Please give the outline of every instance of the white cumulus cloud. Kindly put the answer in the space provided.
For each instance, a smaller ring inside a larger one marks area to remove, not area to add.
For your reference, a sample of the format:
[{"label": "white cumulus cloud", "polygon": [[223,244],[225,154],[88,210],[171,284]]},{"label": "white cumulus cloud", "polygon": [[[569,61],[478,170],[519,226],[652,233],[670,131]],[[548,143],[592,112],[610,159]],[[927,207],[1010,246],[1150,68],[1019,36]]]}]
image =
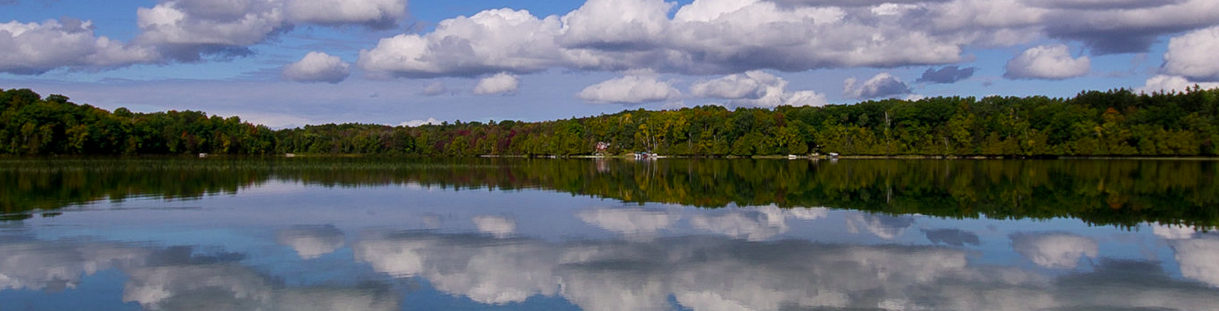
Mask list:
[{"label": "white cumulus cloud", "polygon": [[1075,58],[1071,56],[1069,47],[1063,44],[1053,45],[1036,46],[1026,50],[1007,63],[1005,77],[1015,79],[1043,79],[1058,80],[1082,76],[1090,71],[1090,59],[1086,55]]},{"label": "white cumulus cloud", "polygon": [[733,74],[716,79],[697,83],[691,86],[691,93],[698,96],[725,99],[758,99],[774,93],[776,89],[781,92],[787,81],[762,71],[749,71],[742,74]]},{"label": "white cumulus cloud", "polygon": [[554,68],[617,71],[643,67],[662,73],[723,74],[757,70],[802,71],[821,68],[886,67],[959,63],[966,47],[1012,46],[1049,38],[1084,44],[1092,54],[1143,52],[1161,36],[1219,25],[1219,4],[1210,0],[1097,1],[1093,0],[1051,1],[1031,0],[841,1],[811,0],[701,0],[682,5],[658,0],[587,0],[581,7],[562,15],[536,16],[526,11],[500,9],[444,20],[430,33],[400,35],[384,39],[374,48],[364,51],[360,63],[366,70],[398,76],[468,76],[507,71],[520,74]]},{"label": "white cumulus cloud", "polygon": [[1053,1],[1069,5],[1075,4],[1076,8],[1059,7],[1041,14],[1037,21],[1047,36],[1081,42],[1088,46],[1090,53],[1096,55],[1120,53],[1146,52],[1151,45],[1158,41],[1160,36],[1203,28],[1219,24],[1219,2],[1208,0],[1153,0],[1149,1],[1117,0],[1111,1],[1074,0],[1070,1]]},{"label": "white cumulus cloud", "polygon": [[404,34],[380,40],[375,48],[361,51],[358,65],[367,71],[398,76],[466,76],[504,72],[522,73],[539,71],[555,65],[562,59],[561,52],[553,38],[559,34],[560,23],[557,17],[538,19],[525,10],[498,9],[483,11],[469,17],[461,17],[444,20],[437,24],[434,31],[424,35]]},{"label": "white cumulus cloud", "polygon": [[[669,22],[667,15],[675,3],[652,0],[587,0],[584,5],[562,17],[564,26],[563,33],[558,39],[564,46],[601,48],[606,49],[636,49],[649,48],[660,44]],[[618,14],[607,14],[615,11]]]},{"label": "white cumulus cloud", "polygon": [[169,59],[183,61],[196,61],[207,55],[243,55],[252,53],[248,47],[265,41],[274,35],[298,25],[339,25],[358,24],[386,27],[406,16],[406,0],[278,0],[163,0],[151,8],[138,8],[137,13],[137,24],[141,32],[135,40],[137,44],[154,47]]},{"label": "white cumulus cloud", "polygon": [[886,72],[887,73],[879,73],[866,81],[860,82],[854,78],[849,78],[844,81],[844,87],[843,92],[845,96],[861,99],[865,99],[885,97],[894,97],[911,93],[911,88],[900,79]]},{"label": "white cumulus cloud", "polygon": [[1167,92],[1183,92],[1192,87],[1197,86],[1204,89],[1219,88],[1219,83],[1213,82],[1191,82],[1187,79],[1179,76],[1161,75],[1157,75],[1148,79],[1144,86],[1138,88],[1139,91],[1144,93]]},{"label": "white cumulus cloud", "polygon": [[474,89],[473,90],[474,93],[480,95],[499,95],[515,93],[518,89],[520,83],[518,78],[514,75],[507,73],[500,73],[479,80]]},{"label": "white cumulus cloud", "polygon": [[130,45],[101,36],[95,36],[92,22],[65,18],[61,20],[50,20],[39,23],[22,23],[14,21],[0,24],[0,72],[19,74],[39,74],[55,69],[64,67],[77,69],[94,70],[120,67],[134,64],[156,62],[160,57],[155,50],[140,46]]},{"label": "white cumulus cloud", "polygon": [[[433,32],[421,35],[405,34],[383,39],[375,48],[362,51],[359,65],[366,70],[400,76],[466,76],[505,71],[517,73],[535,72],[549,68],[608,70],[647,68],[660,72],[693,73],[726,73],[768,68],[787,71],[858,66],[898,66],[912,64],[942,64],[960,60],[962,40],[900,25],[902,11],[877,23],[845,19],[846,11],[837,7],[789,9],[768,1],[698,1],[678,8],[672,19],[668,17],[674,6],[661,0],[631,0],[625,1],[591,0],[576,10],[562,16],[537,17],[528,12],[502,9],[483,11],[469,17],[459,17],[441,21]],[[865,12],[866,20],[875,20],[878,14]]]},{"label": "white cumulus cloud", "polygon": [[1179,0],[1026,0],[1025,2],[1031,5],[1046,8],[1077,9],[1101,9],[1124,8],[1145,8],[1162,6],[1182,2]]},{"label": "white cumulus cloud", "polygon": [[131,41],[125,43],[102,36],[94,36],[93,23],[69,18],[39,23],[23,23],[15,21],[0,24],[0,71],[19,74],[39,74],[58,68],[93,70],[111,69],[137,64],[176,61],[198,61],[207,56],[231,57],[253,54],[249,46],[265,42],[271,37],[300,25],[319,25],[336,26],[359,24],[382,28],[391,26],[406,16],[406,0],[161,0],[151,7],[141,7],[136,10],[136,25],[141,32]]},{"label": "white cumulus cloud", "polygon": [[799,106],[821,106],[827,103],[824,95],[809,90],[792,92],[786,90],[788,82],[784,79],[760,70],[754,70],[738,74],[733,74],[710,80],[698,82],[692,85],[690,90],[693,95],[702,97],[732,100],[733,103],[764,107],[773,107],[782,105]]},{"label": "white cumulus cloud", "polygon": [[661,81],[654,75],[644,74],[640,75],[629,74],[622,77],[601,82],[584,88],[576,97],[589,101],[630,104],[635,104],[673,100],[680,98],[681,93],[671,85],[670,81]]},{"label": "white cumulus cloud", "polygon": [[286,0],[284,9],[289,19],[297,22],[334,25],[339,24],[360,23],[375,27],[388,27],[406,16],[407,2],[403,0]]},{"label": "white cumulus cloud", "polygon": [[1168,48],[1164,55],[1164,62],[1163,71],[1168,74],[1182,76],[1195,81],[1204,81],[1219,82],[1219,64],[1215,56],[1219,48],[1219,26],[1216,26],[1191,32],[1181,36],[1172,38],[1169,42]]},{"label": "white cumulus cloud", "polygon": [[350,65],[342,60],[338,57],[319,52],[310,52],[299,61],[288,65],[282,70],[282,75],[285,79],[301,82],[320,82],[337,83],[346,79],[350,73]]},{"label": "white cumulus cloud", "polygon": [[[957,64],[965,60],[964,49],[1006,47],[1050,39],[1083,46],[1089,55],[1144,52],[1168,35],[1184,33],[1166,58],[1165,74],[1186,77],[1194,81],[1218,81],[1214,64],[1204,62],[1219,23],[1219,2],[1212,0],[888,0],[701,0],[685,3],[660,0],[586,0],[578,9],[558,15],[538,16],[524,10],[496,9],[440,20],[430,32],[401,34],[382,38],[375,46],[362,50],[356,64],[374,76],[424,77],[451,76],[471,77],[504,72],[519,74],[555,69],[614,71],[644,68],[657,72],[700,75],[741,73],[753,70],[796,72],[825,68],[890,67]],[[159,0],[149,7],[136,10],[138,36],[130,43],[115,42],[103,37],[85,36],[92,45],[69,40],[43,46],[7,57],[5,72],[34,74],[57,68],[106,69],[141,63],[200,60],[252,54],[254,46],[301,26],[339,26],[360,25],[380,29],[389,29],[408,16],[407,0]],[[1011,78],[1060,79],[1086,74],[1085,57],[1057,57],[1052,45],[1041,58],[1027,57],[1027,62],[1008,72]],[[96,55],[29,62],[31,55]],[[16,47],[21,45],[5,42],[0,47]],[[1030,67],[1046,62],[1057,65]],[[15,63],[31,64],[17,69]]]},{"label": "white cumulus cloud", "polygon": [[276,9],[274,3],[239,0],[211,2],[193,0],[189,1],[165,1],[151,8],[138,8],[137,13],[137,23],[142,33],[135,39],[137,43],[157,47],[165,56],[175,60],[190,61],[198,60],[205,54],[246,54],[250,53],[246,46],[259,43],[266,39],[269,35],[285,26],[281,10]]},{"label": "white cumulus cloud", "polygon": [[424,125],[438,125],[443,122],[437,119],[430,117],[426,119],[415,120],[411,120],[400,123],[399,126],[412,127],[416,127]]},{"label": "white cumulus cloud", "polygon": [[785,94],[784,105],[795,106],[823,106],[829,103],[828,102],[824,94],[809,90],[799,91]]}]

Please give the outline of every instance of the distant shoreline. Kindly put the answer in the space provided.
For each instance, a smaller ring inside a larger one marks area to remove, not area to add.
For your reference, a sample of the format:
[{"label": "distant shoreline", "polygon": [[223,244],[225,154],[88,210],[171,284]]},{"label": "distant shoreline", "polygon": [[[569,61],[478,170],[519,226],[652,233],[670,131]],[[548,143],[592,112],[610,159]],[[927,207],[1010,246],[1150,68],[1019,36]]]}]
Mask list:
[{"label": "distant shoreline", "polygon": [[280,159],[303,158],[318,159],[369,158],[418,159],[434,160],[483,158],[483,159],[607,159],[647,161],[669,159],[749,159],[772,160],[811,160],[815,161],[846,160],[1150,160],[1173,161],[1219,161],[1219,157],[1187,156],[1183,157],[1171,156],[1158,157],[1140,156],[1121,157],[1117,156],[982,156],[904,155],[841,155],[837,157],[819,156],[798,156],[794,157],[771,155],[739,156],[713,156],[663,155],[654,155],[650,158],[636,159],[631,155],[610,155],[606,156],[580,155],[487,155],[452,157],[435,157],[412,155],[372,154],[294,154],[288,157],[282,154],[274,155],[234,155],[224,154],[201,156],[166,154],[138,154],[136,155],[0,155],[0,159],[91,159],[95,158],[138,159],[184,159],[199,158],[214,159],[237,158],[257,158]]},{"label": "distant shoreline", "polygon": [[28,89],[0,90],[0,155],[198,155],[203,158],[213,154],[288,156],[299,154],[410,156],[424,158],[489,157],[594,157],[598,154],[644,159],[672,157],[703,158],[823,158],[862,159],[873,158],[928,159],[1092,158],[1101,159],[1210,159],[1219,155],[1219,89],[1203,90],[1196,88],[1186,93],[1136,94],[1127,90],[1082,92],[1074,98],[1014,97],[937,97],[914,100],[886,100],[818,107],[728,108],[720,106],[703,106],[673,110],[626,110],[612,114],[537,122],[503,121],[442,123],[410,127],[358,123],[310,125],[298,128],[275,130],[233,117],[210,116],[200,111],[176,111],[136,113],[122,107],[111,111],[70,102],[67,96],[51,95],[44,97]]}]

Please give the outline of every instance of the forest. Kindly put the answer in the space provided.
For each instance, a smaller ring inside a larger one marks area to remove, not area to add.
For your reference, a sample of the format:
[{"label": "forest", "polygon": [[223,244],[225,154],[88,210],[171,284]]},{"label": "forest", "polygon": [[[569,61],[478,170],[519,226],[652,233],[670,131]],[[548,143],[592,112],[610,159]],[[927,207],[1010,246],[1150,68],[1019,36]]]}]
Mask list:
[{"label": "forest", "polygon": [[467,157],[484,155],[561,156],[647,152],[672,156],[722,157],[828,153],[876,156],[1004,156],[1027,157],[1083,156],[1219,156],[1219,89],[1192,88],[1184,92],[1137,93],[1124,89],[1082,92],[1071,98],[1029,97],[936,97],[913,100],[888,99],[819,107],[735,108],[708,106],[659,111],[631,110],[596,116],[539,122],[503,121],[445,123],[413,127],[355,123],[315,125],[277,130],[243,121],[238,117],[209,116],[201,111],[133,112],[123,107],[110,111],[85,104],[76,104],[63,95],[42,96],[28,89],[0,90],[0,155],[163,155],[200,153],[246,155],[286,154],[367,154],[427,157]]}]

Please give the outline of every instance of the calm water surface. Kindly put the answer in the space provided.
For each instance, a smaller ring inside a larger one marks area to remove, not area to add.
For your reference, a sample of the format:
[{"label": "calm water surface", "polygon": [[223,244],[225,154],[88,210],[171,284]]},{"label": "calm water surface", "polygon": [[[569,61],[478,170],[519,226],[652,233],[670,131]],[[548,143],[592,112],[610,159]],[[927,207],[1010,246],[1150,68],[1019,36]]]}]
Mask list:
[{"label": "calm water surface", "polygon": [[0,310],[912,310],[1219,310],[1219,234],[1210,231],[1219,223],[1219,161],[988,160],[984,161],[882,160],[661,160],[657,161],[482,159],[439,161],[388,159],[156,159],[0,159]]}]

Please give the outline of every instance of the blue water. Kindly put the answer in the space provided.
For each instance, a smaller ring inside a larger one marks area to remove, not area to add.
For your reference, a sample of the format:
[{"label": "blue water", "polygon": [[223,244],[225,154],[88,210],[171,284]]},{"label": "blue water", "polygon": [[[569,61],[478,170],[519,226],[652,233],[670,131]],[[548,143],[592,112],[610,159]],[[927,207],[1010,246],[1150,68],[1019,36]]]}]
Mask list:
[{"label": "blue water", "polygon": [[732,206],[718,210],[657,203],[636,204],[545,190],[455,190],[409,184],[332,187],[273,180],[228,193],[183,200],[143,197],[117,202],[103,200],[61,210],[62,215],[0,223],[0,310],[678,310],[878,309],[883,310],[1011,310],[1132,309],[1219,310],[1219,235],[1171,225],[1143,224],[1130,228],[1091,225],[1076,219],[1024,220],[952,219],[915,215],[885,215],[823,207]]}]

